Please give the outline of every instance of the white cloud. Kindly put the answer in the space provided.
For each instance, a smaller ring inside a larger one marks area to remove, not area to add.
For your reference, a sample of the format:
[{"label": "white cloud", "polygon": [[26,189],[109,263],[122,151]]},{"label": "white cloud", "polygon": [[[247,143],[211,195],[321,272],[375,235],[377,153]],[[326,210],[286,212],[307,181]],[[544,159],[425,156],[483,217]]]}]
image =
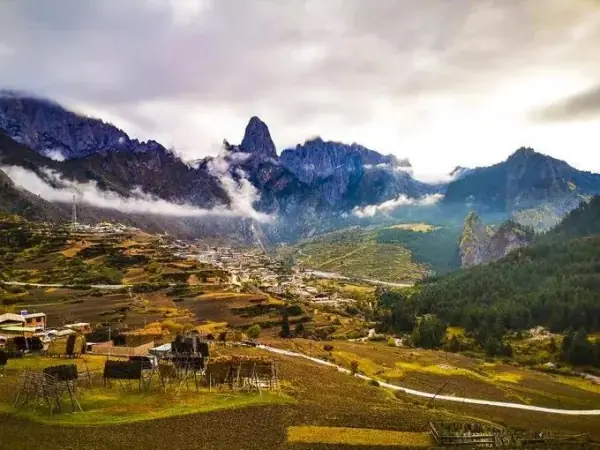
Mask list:
[{"label": "white cloud", "polygon": [[433,184],[438,184],[449,183],[457,178],[449,173],[431,173],[415,172],[413,174],[413,178],[424,183]]},{"label": "white cloud", "polygon": [[412,205],[419,206],[427,206],[432,205],[438,202],[443,198],[443,194],[431,194],[418,199],[410,198],[405,195],[401,195],[394,199],[392,199],[376,205],[369,205],[362,207],[356,207],[352,210],[352,214],[361,218],[374,216],[378,213],[382,213],[391,211],[402,206]]},{"label": "white cloud", "polygon": [[[228,195],[231,202],[230,209],[237,211],[241,216],[248,217],[263,222],[271,221],[273,217],[255,210],[254,203],[260,199],[260,193],[252,183],[247,179],[244,171],[234,166],[232,168],[229,159],[233,162],[238,163],[246,159],[251,155],[241,152],[231,152],[223,151],[217,157],[210,160],[207,166],[209,172],[220,180],[221,184]],[[233,179],[232,170],[237,179]]]},{"label": "white cloud", "polygon": [[244,217],[263,222],[271,220],[270,216],[256,211],[251,204],[257,199],[256,189],[244,178],[234,182],[230,175],[214,172],[219,175],[224,187],[231,199],[231,204],[227,206],[216,206],[211,209],[205,209],[186,204],[175,204],[156,197],[144,192],[139,188],[133,190],[130,197],[124,197],[114,192],[100,190],[95,182],[80,183],[62,178],[59,174],[49,169],[43,170],[45,176],[60,188],[53,187],[35,173],[18,166],[0,166],[0,170],[4,171],[13,181],[17,185],[50,202],[71,203],[74,193],[79,202],[103,209],[113,209],[129,214],[149,214],[178,217],[202,217],[209,216],[232,217]]},{"label": "white cloud", "polygon": [[369,164],[364,164],[363,167],[368,170],[378,169],[381,170],[393,171],[397,173],[407,173],[413,175],[413,167],[397,166],[393,167],[393,166],[387,163],[380,163],[375,165]]},{"label": "white cloud", "polygon": [[55,161],[59,161],[60,162],[65,160],[66,159],[62,152],[60,150],[54,149],[44,150],[43,154],[47,157]]}]

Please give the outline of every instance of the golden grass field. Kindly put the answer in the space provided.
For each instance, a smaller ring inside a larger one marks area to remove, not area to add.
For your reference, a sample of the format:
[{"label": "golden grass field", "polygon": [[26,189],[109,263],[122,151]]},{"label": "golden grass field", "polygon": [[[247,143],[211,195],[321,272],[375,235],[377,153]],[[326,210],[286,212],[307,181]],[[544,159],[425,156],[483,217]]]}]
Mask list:
[{"label": "golden grass field", "polygon": [[338,427],[304,426],[288,427],[288,442],[293,443],[304,443],[335,444],[369,446],[398,446],[423,447],[427,448],[432,446],[434,442],[429,433],[404,432],[373,429]]}]

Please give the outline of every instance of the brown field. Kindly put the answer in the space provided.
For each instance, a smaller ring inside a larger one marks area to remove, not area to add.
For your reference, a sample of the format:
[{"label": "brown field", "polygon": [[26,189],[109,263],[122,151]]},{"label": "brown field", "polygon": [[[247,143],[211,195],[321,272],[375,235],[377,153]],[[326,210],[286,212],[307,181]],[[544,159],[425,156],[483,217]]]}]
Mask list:
[{"label": "brown field", "polygon": [[[588,432],[594,439],[600,439],[597,418],[566,417],[468,405],[435,402],[431,408],[411,397],[399,399],[387,391],[326,367],[316,366],[312,362],[285,357],[276,357],[284,393],[294,400],[284,405],[250,406],[107,426],[53,426],[6,414],[0,417],[0,433],[9,449],[127,449],[136,448],[159,449],[167,448],[188,449],[314,449],[389,448],[374,442],[361,445],[357,442],[325,444],[292,443],[288,440],[290,427],[298,427],[304,431],[308,427],[323,427],[327,430],[354,429],[347,434],[355,439],[376,439],[370,430],[380,430],[386,435],[391,432],[418,433],[398,435],[406,439],[421,436],[427,429],[429,421],[473,422],[475,417],[519,430],[553,430],[565,433]],[[261,350],[233,348],[223,352],[262,354]],[[418,448],[423,442],[405,442],[404,448]]]},{"label": "brown field", "polygon": [[268,297],[261,295],[226,292],[215,292],[201,295],[194,298],[187,298],[182,301],[177,303],[177,308],[184,308],[190,311],[196,316],[198,320],[207,320],[219,322],[226,322],[233,325],[237,325],[260,321],[265,318],[261,316],[252,318],[245,318],[232,312],[231,308],[242,308],[258,304],[268,302]]}]

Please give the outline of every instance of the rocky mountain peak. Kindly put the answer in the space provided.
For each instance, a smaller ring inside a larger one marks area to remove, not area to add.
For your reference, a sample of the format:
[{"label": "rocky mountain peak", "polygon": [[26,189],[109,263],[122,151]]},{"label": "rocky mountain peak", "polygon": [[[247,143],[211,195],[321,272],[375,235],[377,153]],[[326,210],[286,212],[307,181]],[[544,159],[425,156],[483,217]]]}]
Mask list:
[{"label": "rocky mountain peak", "polygon": [[277,155],[275,145],[271,137],[268,127],[262,120],[253,115],[246,127],[243,139],[240,148],[242,151],[276,159]]},{"label": "rocky mountain peak", "polygon": [[537,154],[538,154],[534,149],[527,147],[522,147],[518,149],[509,157],[509,159],[520,158],[530,156]]},{"label": "rocky mountain peak", "polygon": [[456,166],[450,173],[449,175],[454,179],[458,179],[462,177],[467,174],[470,170],[471,169],[461,166]]}]

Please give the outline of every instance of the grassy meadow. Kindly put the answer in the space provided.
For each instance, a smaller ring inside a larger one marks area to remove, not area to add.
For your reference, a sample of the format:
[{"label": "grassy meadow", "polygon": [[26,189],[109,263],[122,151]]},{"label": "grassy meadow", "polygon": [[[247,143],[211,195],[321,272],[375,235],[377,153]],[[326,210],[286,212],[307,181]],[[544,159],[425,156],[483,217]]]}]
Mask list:
[{"label": "grassy meadow", "polygon": [[285,252],[291,251],[300,263],[309,268],[341,274],[350,277],[374,279],[391,282],[409,283],[422,279],[424,275],[432,272],[441,273],[446,272],[456,266],[455,258],[459,233],[459,229],[437,227],[424,223],[405,223],[385,227],[363,228],[356,227],[320,235],[300,242],[290,249],[286,247]]}]

